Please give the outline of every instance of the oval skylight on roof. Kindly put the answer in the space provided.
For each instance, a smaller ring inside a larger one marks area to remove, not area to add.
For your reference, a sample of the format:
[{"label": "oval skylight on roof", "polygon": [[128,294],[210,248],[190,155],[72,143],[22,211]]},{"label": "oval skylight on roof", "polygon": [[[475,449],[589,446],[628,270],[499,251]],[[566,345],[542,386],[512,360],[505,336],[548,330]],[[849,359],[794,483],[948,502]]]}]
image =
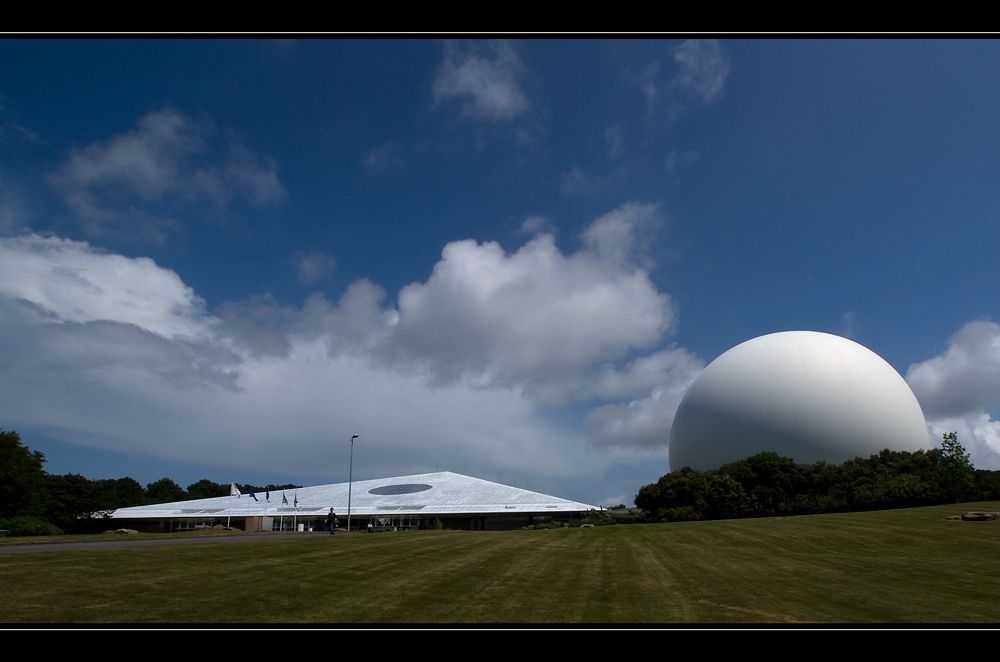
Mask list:
[{"label": "oval skylight on roof", "polygon": [[424,491],[432,489],[432,485],[422,484],[399,484],[379,487],[369,490],[369,494],[378,495],[395,495],[410,494]]}]

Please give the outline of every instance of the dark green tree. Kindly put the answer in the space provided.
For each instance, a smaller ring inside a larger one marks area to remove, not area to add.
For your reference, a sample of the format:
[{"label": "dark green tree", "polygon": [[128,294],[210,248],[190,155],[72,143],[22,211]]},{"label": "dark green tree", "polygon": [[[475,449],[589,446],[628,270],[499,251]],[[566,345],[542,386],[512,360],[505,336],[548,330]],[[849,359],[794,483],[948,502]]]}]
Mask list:
[{"label": "dark green tree", "polygon": [[681,470],[672,472],[661,477],[658,482],[641,487],[635,499],[636,506],[642,509],[652,518],[659,517],[658,513],[664,509],[668,510],[683,507],[691,507],[701,515],[709,509],[705,499],[709,485],[709,479],[714,476],[714,472],[702,472],[684,466]]},{"label": "dark green tree", "polygon": [[50,475],[48,481],[48,500],[45,512],[46,520],[69,533],[79,532],[96,510],[96,498],[98,491],[93,483],[80,474]]},{"label": "dark green tree", "polygon": [[165,477],[153,483],[148,484],[146,488],[146,496],[145,500],[147,504],[165,503],[188,500],[189,496],[183,489],[172,480]]},{"label": "dark green tree", "polygon": [[188,498],[193,499],[199,499],[226,496],[230,495],[230,486],[213,482],[207,479],[202,479],[196,483],[189,485],[187,489]]},{"label": "dark green tree", "polygon": [[97,492],[96,501],[96,510],[103,513],[126,507],[141,505],[145,503],[145,490],[139,482],[129,477],[117,479],[107,479],[94,481]]},{"label": "dark green tree", "polygon": [[978,469],[975,472],[976,492],[975,501],[993,501],[1000,500],[1000,471],[982,470]]},{"label": "dark green tree", "polygon": [[744,516],[749,508],[749,500],[742,485],[727,473],[717,473],[710,484],[706,499],[712,517],[721,519],[740,518]]},{"label": "dark green tree", "polygon": [[22,445],[18,432],[0,430],[0,518],[7,518],[19,515],[32,516],[41,516],[45,508],[47,474],[42,467],[45,461],[44,455],[38,451],[33,452],[27,447]]},{"label": "dark green tree", "polygon": [[970,456],[958,441],[956,432],[952,432],[943,435],[941,450],[942,454],[941,467],[944,487],[949,499],[956,503],[972,495],[975,485],[975,470],[970,460]]}]

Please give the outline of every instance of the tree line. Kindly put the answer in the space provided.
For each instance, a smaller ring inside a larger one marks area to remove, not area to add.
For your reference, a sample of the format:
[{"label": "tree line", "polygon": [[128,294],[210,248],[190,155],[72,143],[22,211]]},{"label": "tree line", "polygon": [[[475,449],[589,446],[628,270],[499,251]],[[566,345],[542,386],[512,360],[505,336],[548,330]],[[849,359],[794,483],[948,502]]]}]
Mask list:
[{"label": "tree line", "polygon": [[[81,533],[102,531],[108,528],[107,517],[117,508],[225,496],[230,495],[230,485],[203,479],[184,488],[167,477],[143,486],[133,478],[90,480],[79,474],[54,475],[44,471],[45,455],[24,446],[18,433],[0,430],[0,529],[15,533],[40,535],[49,532]],[[259,486],[235,483],[244,495],[251,490],[261,493],[300,488],[297,484]]]},{"label": "tree line", "polygon": [[955,432],[944,435],[941,448],[912,452],[884,450],[866,459],[859,457],[837,465],[821,461],[814,464],[801,464],[772,452],[761,453],[723,466],[716,470],[698,471],[685,467],[665,475],[656,483],[641,487],[634,501],[650,521],[673,521],[777,516],[888,509],[973,501],[1000,500],[1000,471],[975,470]]}]

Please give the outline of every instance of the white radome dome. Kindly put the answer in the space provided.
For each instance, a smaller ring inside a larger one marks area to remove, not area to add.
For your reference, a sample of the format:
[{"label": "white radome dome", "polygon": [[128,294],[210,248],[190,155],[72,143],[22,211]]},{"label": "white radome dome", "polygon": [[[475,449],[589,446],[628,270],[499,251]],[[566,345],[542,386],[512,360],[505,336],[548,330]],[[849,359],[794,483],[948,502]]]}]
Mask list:
[{"label": "white radome dome", "polygon": [[671,472],[688,466],[696,470],[707,470],[769,450],[800,463],[814,463],[821,460],[837,464],[858,457],[866,458],[885,449],[911,452],[931,446],[929,431],[918,401],[902,377],[878,355],[849,339],[819,332],[795,331],[764,335],[735,346],[712,362],[692,383],[676,411],[669,439],[669,464]]}]

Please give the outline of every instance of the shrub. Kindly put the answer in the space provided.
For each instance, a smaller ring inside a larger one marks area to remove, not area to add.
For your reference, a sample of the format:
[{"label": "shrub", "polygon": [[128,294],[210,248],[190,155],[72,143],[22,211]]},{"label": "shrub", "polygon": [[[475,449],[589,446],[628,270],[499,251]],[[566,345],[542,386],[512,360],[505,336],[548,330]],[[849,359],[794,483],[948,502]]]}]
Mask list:
[{"label": "shrub", "polygon": [[56,532],[61,533],[57,528],[50,525],[42,518],[26,516],[16,516],[6,519],[0,519],[0,530],[6,530],[8,536],[36,536],[51,535]]},{"label": "shrub", "polygon": [[666,522],[693,521],[699,521],[703,519],[702,514],[692,506],[682,506],[668,509],[660,509],[658,515],[661,521]]}]

